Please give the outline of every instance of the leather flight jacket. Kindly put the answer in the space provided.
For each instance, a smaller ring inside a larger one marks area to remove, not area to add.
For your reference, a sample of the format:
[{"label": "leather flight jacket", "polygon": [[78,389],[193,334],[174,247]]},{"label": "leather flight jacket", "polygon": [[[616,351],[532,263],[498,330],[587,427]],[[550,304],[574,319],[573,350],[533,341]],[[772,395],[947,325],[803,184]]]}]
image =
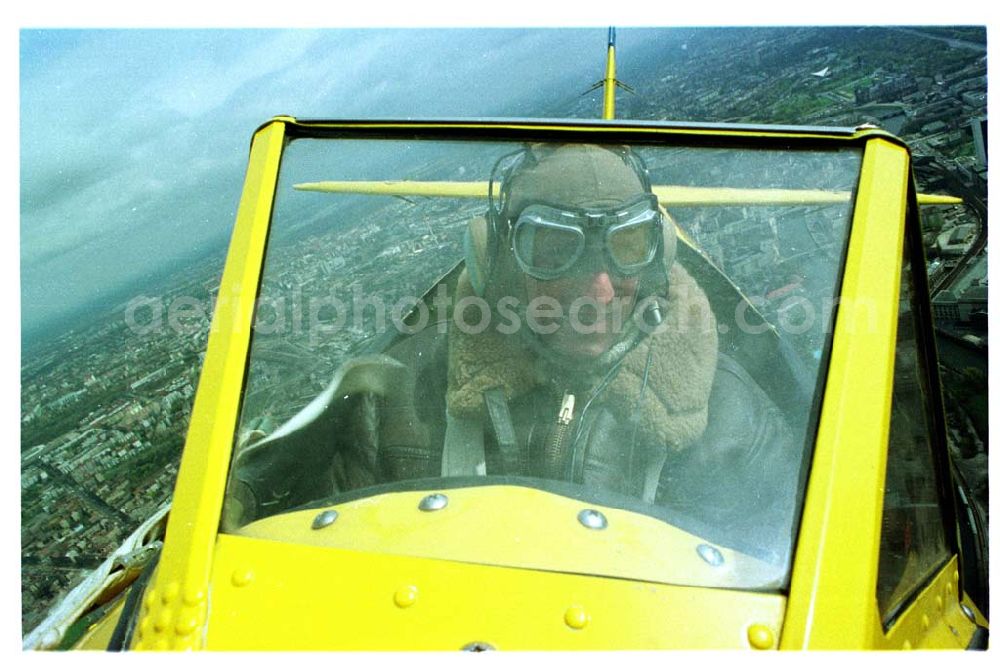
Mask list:
[{"label": "leather flight jacket", "polygon": [[[603,497],[627,498],[655,516],[660,508],[670,513],[664,520],[723,546],[737,548],[766,558],[773,553],[787,553],[802,484],[800,477],[803,443],[775,404],[738,362],[720,352],[709,396],[707,426],[697,440],[682,448],[667,447],[656,433],[639,427],[639,414],[624,412],[618,395],[544,383],[507,403],[502,391],[484,390],[485,414],[463,433],[445,417],[446,351],[443,346],[424,355],[425,365],[416,372],[416,387],[400,388],[399,393],[420,398],[404,407],[401,399],[356,392],[333,401],[317,420],[284,436],[281,445],[246,452],[229,490],[245,510],[233,523],[240,524],[314,501],[384,483],[455,476],[495,476],[544,486],[547,478],[566,488],[567,482],[600,492]],[[575,389],[577,402],[556,456],[551,445],[566,394]],[[457,464],[448,457],[448,446],[472,457]],[[330,462],[318,467],[302,467],[302,459]]]}]

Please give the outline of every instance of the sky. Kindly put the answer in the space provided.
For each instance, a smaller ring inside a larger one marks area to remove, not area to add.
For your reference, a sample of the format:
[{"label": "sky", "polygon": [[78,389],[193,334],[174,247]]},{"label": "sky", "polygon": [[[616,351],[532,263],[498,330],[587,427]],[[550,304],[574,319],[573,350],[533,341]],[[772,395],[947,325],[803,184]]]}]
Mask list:
[{"label": "sky", "polygon": [[[110,298],[122,287],[207,250],[220,252],[232,228],[252,131],[272,116],[284,114],[307,118],[539,116],[544,105],[571,100],[602,76],[606,27],[556,29],[506,29],[502,28],[295,30],[223,29],[22,29],[19,34],[20,78],[20,265],[23,333],[27,336],[65,312],[90,301]],[[618,35],[619,49],[636,48],[669,32],[622,28]]]},{"label": "sky", "polygon": [[[75,305],[103,297],[193,253],[223,244],[231,232],[252,131],[272,116],[286,114],[302,118],[538,116],[539,101],[573,97],[600,76],[606,29],[562,30],[453,29],[449,30],[22,30],[20,34],[20,241],[22,325],[27,333]],[[618,39],[625,49],[628,39],[626,30]],[[561,62],[541,54],[560,53]]]},{"label": "sky", "polygon": [[[543,106],[571,99],[601,76],[607,25],[617,22],[620,69],[629,50],[668,33],[627,26],[717,24],[719,15],[654,17],[636,22],[635,10],[622,5],[617,13],[589,20],[578,11],[541,14],[533,3],[507,2],[486,15],[481,6],[466,2],[465,28],[437,3],[420,3],[423,29],[401,29],[414,5],[389,2],[362,11],[325,8],[320,24],[352,26],[338,29],[238,29],[242,26],[281,25],[289,12],[265,14],[215,15],[199,21],[198,4],[184,0],[137,15],[131,5],[90,1],[82,7],[48,2],[23,17],[18,26],[19,204],[19,270],[22,341],[72,309],[94,301],[107,303],[124,288],[196,256],[216,251],[221,259],[234,220],[252,131],[279,113],[305,118],[538,116]],[[732,24],[768,23],[768,12],[728,13]],[[560,29],[507,27],[526,16],[542,25],[576,25]],[[299,26],[314,5],[296,4]],[[804,23],[818,22],[798,12]],[[55,5],[64,12],[44,11]]]}]

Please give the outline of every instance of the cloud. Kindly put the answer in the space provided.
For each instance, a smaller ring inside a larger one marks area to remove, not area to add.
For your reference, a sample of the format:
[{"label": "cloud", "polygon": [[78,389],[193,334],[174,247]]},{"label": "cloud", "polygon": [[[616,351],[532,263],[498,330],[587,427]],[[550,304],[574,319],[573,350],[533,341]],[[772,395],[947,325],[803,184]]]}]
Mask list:
[{"label": "cloud", "polygon": [[602,73],[604,30],[423,29],[281,30],[238,30],[34,30],[21,32],[21,271],[25,327],[63,307],[67,308],[115,289],[145,271],[165,265],[226,234],[235,214],[252,131],[273,115],[288,114],[308,118],[531,116],[560,100],[571,100]]},{"label": "cloud", "polygon": [[198,118],[222,109],[237,90],[253,82],[277,77],[284,68],[300,59],[322,35],[316,31],[284,31],[276,33],[256,30],[238,30],[185,33],[181,39],[171,44],[175,67],[170,68],[162,77],[152,79],[145,88],[145,96],[154,103],[190,118]]}]

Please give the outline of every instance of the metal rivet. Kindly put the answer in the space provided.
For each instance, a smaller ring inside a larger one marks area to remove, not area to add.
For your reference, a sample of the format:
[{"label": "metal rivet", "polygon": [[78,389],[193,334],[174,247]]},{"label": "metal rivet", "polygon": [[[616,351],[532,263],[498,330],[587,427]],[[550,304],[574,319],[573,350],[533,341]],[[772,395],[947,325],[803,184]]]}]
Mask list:
[{"label": "metal rivet", "polygon": [[577,630],[582,629],[589,623],[589,617],[585,609],[579,606],[572,606],[567,609],[564,615],[564,622],[570,627]]},{"label": "metal rivet", "polygon": [[187,616],[177,621],[175,628],[175,633],[179,635],[184,636],[191,634],[197,627],[197,618]]},{"label": "metal rivet", "polygon": [[162,632],[169,626],[170,626],[173,620],[173,615],[169,607],[165,607],[154,617],[153,624],[154,630],[158,632]]},{"label": "metal rivet", "polygon": [[748,629],[747,634],[749,642],[753,648],[763,650],[769,650],[774,646],[775,640],[774,634],[770,627],[762,624],[752,624]]},{"label": "metal rivet", "polygon": [[951,597],[953,595],[954,589],[951,583],[950,582],[946,584],[945,592],[947,597]]},{"label": "metal rivet", "polygon": [[921,624],[924,630],[927,630],[930,626],[930,620],[927,614],[926,613],[922,615],[921,620]]},{"label": "metal rivet", "polygon": [[204,601],[205,595],[204,591],[196,587],[190,587],[184,592],[183,603],[188,606],[198,606]]},{"label": "metal rivet", "polygon": [[397,607],[402,608],[407,608],[413,605],[417,599],[417,588],[411,585],[402,587],[397,590],[394,595],[394,602]]},{"label": "metal rivet", "polygon": [[170,581],[163,589],[162,596],[163,602],[169,602],[176,598],[180,590],[179,584],[175,581]]},{"label": "metal rivet", "polygon": [[312,529],[316,530],[324,528],[334,523],[337,519],[339,515],[336,510],[326,510],[317,515],[312,524]]},{"label": "metal rivet", "polygon": [[962,611],[969,620],[975,622],[976,620],[975,615],[971,608],[963,602],[960,606]]},{"label": "metal rivet", "polygon": [[585,509],[579,512],[578,517],[579,522],[584,526],[590,529],[600,530],[606,528],[608,524],[606,517],[599,511],[591,509]]},{"label": "metal rivet", "polygon": [[252,581],[253,577],[252,571],[245,569],[238,569],[233,572],[231,579],[232,584],[237,587],[244,587]]},{"label": "metal rivet", "polygon": [[725,561],[721,552],[716,548],[708,544],[699,544],[696,549],[699,556],[707,563],[714,567],[721,566]]},{"label": "metal rivet", "polygon": [[475,641],[470,643],[466,645],[461,648],[462,651],[477,652],[493,651],[496,649],[491,645],[484,642]]},{"label": "metal rivet", "polygon": [[909,640],[905,640],[902,645],[902,649],[906,650],[910,650],[912,649],[912,645],[910,641]]},{"label": "metal rivet", "polygon": [[943,609],[944,605],[942,596],[938,594],[935,598],[935,600],[936,606],[939,611]]},{"label": "metal rivet", "polygon": [[424,497],[420,502],[419,509],[426,512],[435,511],[445,508],[448,503],[448,497],[442,494],[435,493]]}]

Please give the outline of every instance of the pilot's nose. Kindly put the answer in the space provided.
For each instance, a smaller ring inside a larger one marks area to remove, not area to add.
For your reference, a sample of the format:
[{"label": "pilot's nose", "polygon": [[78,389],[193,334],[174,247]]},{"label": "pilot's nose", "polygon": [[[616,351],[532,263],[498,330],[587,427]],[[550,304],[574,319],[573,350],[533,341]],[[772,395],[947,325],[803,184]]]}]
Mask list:
[{"label": "pilot's nose", "polygon": [[615,290],[610,276],[607,271],[604,271],[591,275],[584,295],[594,299],[599,304],[609,304],[615,296]]}]

